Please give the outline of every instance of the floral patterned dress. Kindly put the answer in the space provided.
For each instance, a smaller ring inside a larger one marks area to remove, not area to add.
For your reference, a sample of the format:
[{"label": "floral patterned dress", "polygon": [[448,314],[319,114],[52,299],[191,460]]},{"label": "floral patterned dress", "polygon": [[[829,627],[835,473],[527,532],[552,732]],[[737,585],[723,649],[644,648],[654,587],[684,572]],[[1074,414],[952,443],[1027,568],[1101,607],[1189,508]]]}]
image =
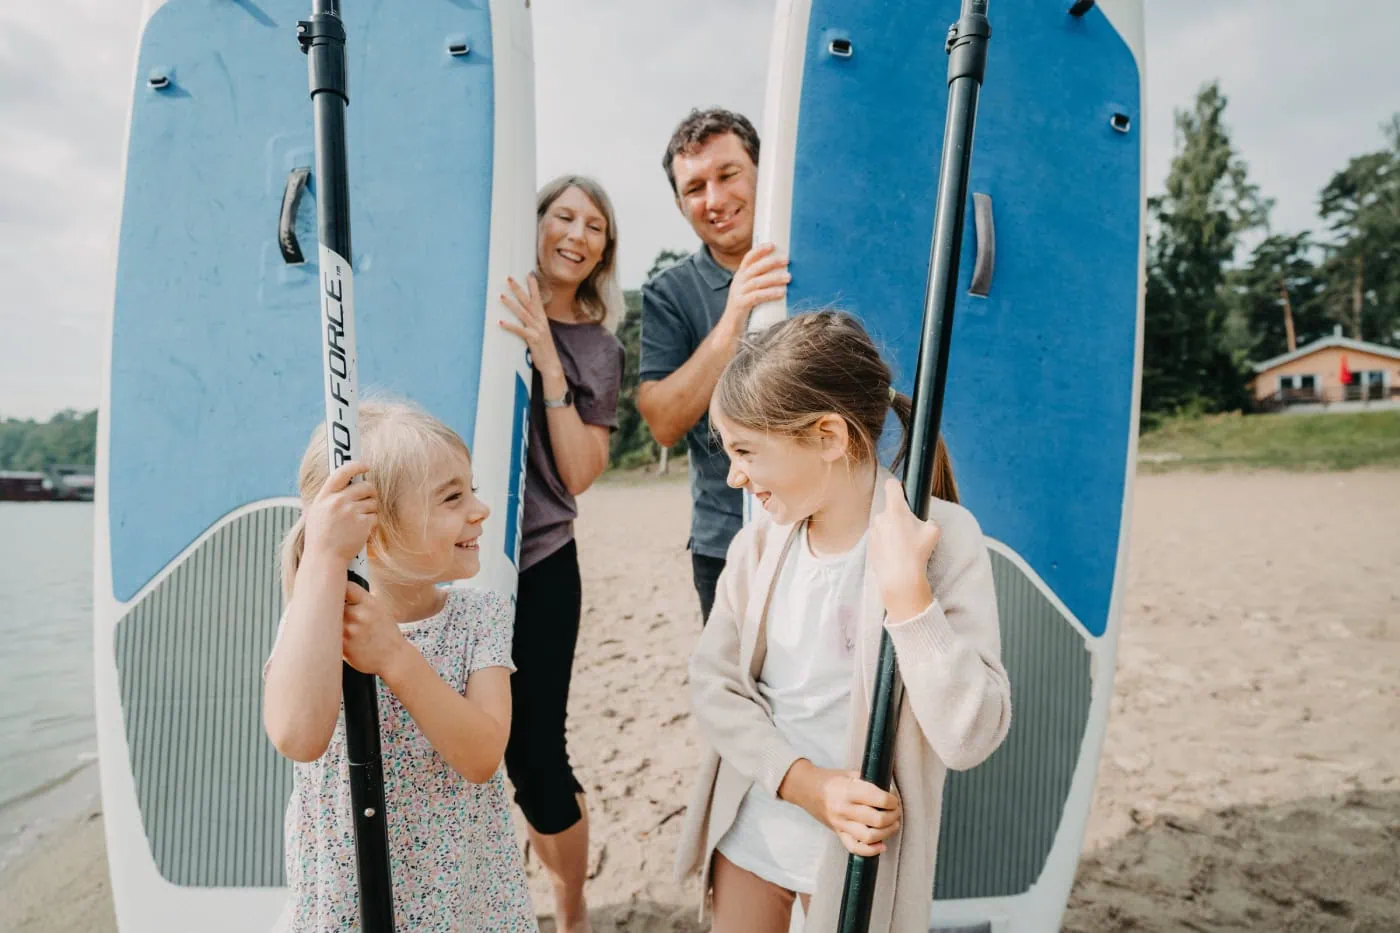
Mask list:
[{"label": "floral patterned dress", "polygon": [[[402,933],[466,933],[470,931],[538,931],[516,838],[502,770],[484,784],[471,784],[441,757],[392,693],[379,682],[379,715],[396,927]],[[337,933],[361,929],[342,710],[330,745],[320,760],[295,765],[293,790],[284,820],[289,901],[275,929],[289,933]],[[510,657],[514,606],[499,594],[480,590],[452,589],[440,614],[400,628],[447,684],[464,693],[468,674],[490,666],[514,670]]]}]

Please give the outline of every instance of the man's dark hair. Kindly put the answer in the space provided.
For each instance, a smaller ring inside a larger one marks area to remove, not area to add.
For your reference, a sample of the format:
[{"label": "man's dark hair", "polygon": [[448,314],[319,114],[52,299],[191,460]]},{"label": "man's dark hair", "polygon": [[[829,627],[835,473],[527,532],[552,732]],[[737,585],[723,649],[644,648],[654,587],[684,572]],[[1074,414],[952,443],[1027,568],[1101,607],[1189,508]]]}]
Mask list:
[{"label": "man's dark hair", "polygon": [[673,160],[677,154],[686,154],[702,146],[712,138],[732,132],[740,141],[754,164],[758,164],[760,147],[758,134],[750,121],[742,115],[720,108],[711,108],[704,110],[693,110],[676,128],[667,147],[662,164],[673,191],[678,195],[673,167]]}]

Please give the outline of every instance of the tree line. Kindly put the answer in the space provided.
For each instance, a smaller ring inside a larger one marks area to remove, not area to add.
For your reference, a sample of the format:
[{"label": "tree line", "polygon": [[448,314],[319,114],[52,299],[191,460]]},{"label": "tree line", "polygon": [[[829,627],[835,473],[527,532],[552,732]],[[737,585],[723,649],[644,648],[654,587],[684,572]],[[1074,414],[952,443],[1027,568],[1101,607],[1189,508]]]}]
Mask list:
[{"label": "tree line", "polygon": [[0,470],[43,471],[53,466],[64,465],[92,466],[95,462],[97,411],[82,413],[66,409],[45,422],[32,420],[8,419],[0,420]]},{"label": "tree line", "polygon": [[1380,150],[1355,156],[1336,171],[1318,194],[1319,230],[1276,230],[1269,221],[1273,202],[1249,179],[1247,163],[1233,143],[1225,119],[1227,100],[1215,82],[1203,86],[1190,109],[1175,113],[1176,149],[1162,194],[1149,199],[1142,402],[1145,426],[1166,415],[1238,410],[1249,406],[1247,363],[1265,360],[1328,334],[1338,327],[1348,337],[1394,347],[1400,340],[1400,114],[1383,127],[1385,144]]}]

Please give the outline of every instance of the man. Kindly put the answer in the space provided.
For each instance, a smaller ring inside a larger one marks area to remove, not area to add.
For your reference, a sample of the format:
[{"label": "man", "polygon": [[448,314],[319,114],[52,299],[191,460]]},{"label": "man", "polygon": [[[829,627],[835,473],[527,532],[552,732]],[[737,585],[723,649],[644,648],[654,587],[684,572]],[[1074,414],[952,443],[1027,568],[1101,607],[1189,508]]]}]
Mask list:
[{"label": "man", "polygon": [[711,396],[724,367],[733,356],[754,306],[785,297],[788,280],[787,261],[771,244],[753,245],[753,235],[759,140],[752,124],[744,116],[720,109],[693,111],[675,130],[662,161],[677,205],[703,244],[695,253],[659,274],[644,286],[638,408],[658,443],[668,448],[685,436],[690,456],[690,482],[693,506],[690,543],[694,584],[707,620],[729,543],[742,525],[742,493],[727,486],[728,458],[711,434],[708,412]]}]

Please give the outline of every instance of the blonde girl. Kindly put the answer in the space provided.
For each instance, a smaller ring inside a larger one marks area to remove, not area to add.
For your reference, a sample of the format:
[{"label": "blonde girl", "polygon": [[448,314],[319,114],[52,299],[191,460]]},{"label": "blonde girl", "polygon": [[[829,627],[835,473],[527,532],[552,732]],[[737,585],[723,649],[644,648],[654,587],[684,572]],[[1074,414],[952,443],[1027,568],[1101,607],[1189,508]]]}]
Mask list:
[{"label": "blonde girl", "polygon": [[[264,726],[276,749],[295,762],[293,791],[284,823],[289,901],[277,929],[292,931],[359,930],[358,888],[341,703],[341,660],[377,677],[387,827],[397,929],[418,931],[537,930],[500,767],[510,726],[512,600],[492,592],[439,586],[480,572],[478,544],[489,510],[475,495],[470,454],[464,442],[441,422],[405,403],[370,402],[361,406],[362,459],[328,474],[324,425],[316,431],[300,465],[299,488],[305,510],[283,545],[285,615],[265,671]],[[345,581],[351,557],[368,546],[370,590]]]}]

